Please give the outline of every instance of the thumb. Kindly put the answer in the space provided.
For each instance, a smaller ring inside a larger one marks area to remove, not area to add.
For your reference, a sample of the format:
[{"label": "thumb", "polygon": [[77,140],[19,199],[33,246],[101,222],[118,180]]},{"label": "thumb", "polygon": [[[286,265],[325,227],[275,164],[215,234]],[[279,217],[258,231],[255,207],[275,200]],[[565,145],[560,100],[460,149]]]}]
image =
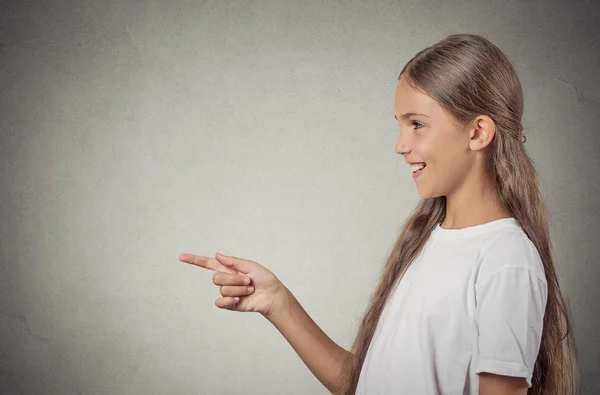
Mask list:
[{"label": "thumb", "polygon": [[253,261],[240,258],[233,256],[228,256],[221,254],[218,251],[215,256],[216,259],[225,266],[233,269],[245,274],[249,273],[253,269],[256,264]]}]

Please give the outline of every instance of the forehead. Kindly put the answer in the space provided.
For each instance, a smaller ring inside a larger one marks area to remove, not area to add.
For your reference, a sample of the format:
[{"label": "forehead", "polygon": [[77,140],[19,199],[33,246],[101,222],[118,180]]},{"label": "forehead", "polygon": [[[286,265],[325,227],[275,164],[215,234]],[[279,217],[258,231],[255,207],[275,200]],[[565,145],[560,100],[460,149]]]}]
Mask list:
[{"label": "forehead", "polygon": [[407,112],[420,112],[432,116],[439,115],[441,112],[441,108],[434,99],[423,93],[412,88],[406,81],[403,76],[398,82],[395,93],[395,104],[397,115],[399,116]]}]

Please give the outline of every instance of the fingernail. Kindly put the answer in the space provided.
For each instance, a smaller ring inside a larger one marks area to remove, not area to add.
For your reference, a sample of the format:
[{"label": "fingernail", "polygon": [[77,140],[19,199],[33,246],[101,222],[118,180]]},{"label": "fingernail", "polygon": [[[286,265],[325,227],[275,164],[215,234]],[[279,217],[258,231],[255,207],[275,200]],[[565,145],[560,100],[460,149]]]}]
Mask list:
[{"label": "fingernail", "polygon": [[248,289],[248,292],[252,292],[254,289],[254,287],[252,286],[250,286],[246,289]]},{"label": "fingernail", "polygon": [[234,301],[238,302],[236,301],[239,301],[239,297],[235,297],[234,300]]},{"label": "fingernail", "polygon": [[243,281],[246,285],[250,283],[250,279],[249,277],[245,277]]}]

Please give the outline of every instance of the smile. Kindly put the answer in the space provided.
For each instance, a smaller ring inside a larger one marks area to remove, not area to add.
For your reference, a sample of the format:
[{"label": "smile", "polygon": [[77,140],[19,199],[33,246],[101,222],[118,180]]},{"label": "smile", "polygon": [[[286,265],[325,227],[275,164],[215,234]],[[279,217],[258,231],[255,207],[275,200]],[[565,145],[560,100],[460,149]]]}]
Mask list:
[{"label": "smile", "polygon": [[423,173],[425,171],[425,167],[422,168],[418,170],[413,172],[412,174],[412,178],[415,179],[419,178]]}]

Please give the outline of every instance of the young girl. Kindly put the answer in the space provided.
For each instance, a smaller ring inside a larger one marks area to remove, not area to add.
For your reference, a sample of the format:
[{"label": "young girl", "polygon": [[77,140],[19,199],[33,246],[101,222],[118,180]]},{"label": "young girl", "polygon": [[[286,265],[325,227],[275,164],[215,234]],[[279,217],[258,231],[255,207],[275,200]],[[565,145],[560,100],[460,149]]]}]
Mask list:
[{"label": "young girl", "polygon": [[406,394],[525,394],[568,395],[578,393],[579,383],[570,319],[557,279],[546,210],[535,169],[525,149],[522,124],[523,92],[515,70],[507,57],[493,44],[479,35],[459,34],[450,36],[416,54],[401,71],[395,94],[395,116],[401,130],[395,150],[410,166],[421,201],[407,221],[394,246],[363,319],[350,352],[335,344],[312,320],[291,293],[271,271],[253,261],[217,253],[214,258],[182,253],[179,260],[216,271],[213,280],[223,296],[215,301],[219,308],[260,313],[273,323],[323,385],[334,394]]}]

